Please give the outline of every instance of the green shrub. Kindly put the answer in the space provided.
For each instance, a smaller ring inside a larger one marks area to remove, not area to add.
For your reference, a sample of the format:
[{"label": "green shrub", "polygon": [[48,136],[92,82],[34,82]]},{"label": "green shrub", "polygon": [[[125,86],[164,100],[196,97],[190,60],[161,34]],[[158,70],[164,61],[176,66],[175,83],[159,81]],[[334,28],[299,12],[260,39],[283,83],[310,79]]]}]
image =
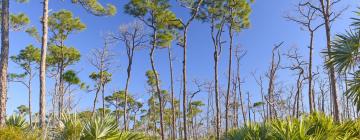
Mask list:
[{"label": "green shrub", "polygon": [[56,135],[56,139],[67,140],[78,140],[82,137],[81,136],[83,129],[83,125],[80,119],[79,120],[76,114],[74,115],[62,115],[62,121],[61,119],[60,124],[56,129],[55,127]]},{"label": "green shrub", "polygon": [[29,125],[26,121],[25,117],[21,115],[18,115],[14,114],[12,115],[8,117],[7,117],[6,121],[6,125],[8,126],[15,127],[23,129],[27,129],[29,126]]},{"label": "green shrub", "polygon": [[117,139],[118,136],[119,138],[119,130],[117,126],[117,122],[115,118],[114,117],[110,115],[106,115],[103,117],[100,115],[96,115],[96,116],[89,120],[86,120],[85,123],[83,133],[83,137],[82,135],[81,139],[86,140],[104,140],[102,139],[110,140]]},{"label": "green shrub", "polygon": [[227,140],[360,140],[360,120],[354,121],[348,121],[340,123],[335,123],[332,118],[323,114],[314,113],[307,116],[303,116],[302,118],[298,119],[291,118],[274,120],[268,121],[264,124],[249,124],[237,129],[231,130],[226,134],[225,133],[222,139]]},{"label": "green shrub", "polygon": [[7,126],[9,127],[0,128],[0,140],[36,140],[39,135],[36,134],[39,134],[35,131],[26,131],[18,127]]}]

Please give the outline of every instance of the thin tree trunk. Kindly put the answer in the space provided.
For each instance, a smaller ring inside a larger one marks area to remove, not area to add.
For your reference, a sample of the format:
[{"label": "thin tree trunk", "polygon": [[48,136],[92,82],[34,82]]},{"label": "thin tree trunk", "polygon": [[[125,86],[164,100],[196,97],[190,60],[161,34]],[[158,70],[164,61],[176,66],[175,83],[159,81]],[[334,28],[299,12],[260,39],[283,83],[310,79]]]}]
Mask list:
[{"label": "thin tree trunk", "polygon": [[47,49],[48,29],[48,0],[44,0],[43,3],[43,11],[42,26],[43,24],[42,33],[43,31],[42,40],[41,56],[40,71],[40,77],[39,75],[40,81],[40,102],[39,104],[40,108],[39,113],[40,111],[40,127],[42,128],[43,132],[43,139],[45,139],[46,135],[45,136],[46,128],[46,87],[46,59]]},{"label": "thin tree trunk", "polygon": [[238,109],[238,101],[236,89],[237,89],[236,86],[237,84],[235,79],[233,79],[233,97],[234,95],[233,100],[233,116],[234,114],[233,119],[233,127],[236,128],[238,127],[238,112],[239,114]]},{"label": "thin tree trunk", "polygon": [[171,47],[169,45],[168,50],[168,55],[170,71],[170,80],[171,88],[170,86],[171,90],[171,101],[172,117],[172,139],[175,140],[176,138],[176,126],[175,122],[176,124],[175,111],[175,106],[174,89],[174,85],[173,72],[172,55],[171,51]]},{"label": "thin tree trunk", "polygon": [[155,30],[154,29],[153,38],[153,42],[152,47],[150,53],[150,58],[152,70],[155,76],[156,92],[158,95],[159,103],[160,113],[159,111],[160,117],[160,131],[161,139],[163,140],[165,139],[163,127],[163,107],[162,98],[159,81],[158,75],[156,70],[155,67],[154,59],[153,59],[155,48],[156,50],[156,46],[157,34]]},{"label": "thin tree trunk", "polygon": [[229,50],[228,71],[227,87],[226,100],[225,121],[225,135],[228,131],[228,122],[229,116],[228,118],[229,112],[229,105],[230,101],[229,100],[230,92],[231,76],[232,76],[231,73],[232,67],[231,69],[232,63],[232,54],[233,40],[233,36],[232,25],[230,25],[229,30],[230,45]]},{"label": "thin tree trunk", "polygon": [[32,108],[31,103],[32,99],[31,101],[32,89],[32,83],[31,85],[32,77],[32,73],[30,70],[29,74],[29,78],[30,76],[28,83],[28,101],[29,115],[29,119],[30,127],[32,127]]},{"label": "thin tree trunk", "polygon": [[211,19],[211,23],[212,23],[211,27],[211,31],[212,39],[214,47],[214,51],[213,55],[214,59],[214,70],[215,88],[215,97],[216,119],[215,123],[216,125],[216,140],[219,140],[220,138],[220,129],[221,125],[220,111],[220,101],[219,90],[218,71],[218,67],[219,51],[220,51],[219,48],[221,48],[221,42],[220,42],[222,30],[223,23],[219,26],[222,26],[219,28],[215,36],[215,26],[214,19]]},{"label": "thin tree trunk", "polygon": [[97,87],[94,100],[93,103],[92,112],[92,116],[96,115],[95,114],[96,104],[98,96],[98,94],[100,91],[101,87]]},{"label": "thin tree trunk", "polygon": [[[59,113],[58,115],[60,119],[61,117],[62,112],[63,114],[64,99],[63,99],[65,94],[64,87],[64,78],[63,80],[64,66],[63,62],[62,60],[60,67],[60,71],[59,76],[60,74],[59,81],[59,102],[58,100],[59,104],[59,110],[58,114]],[[61,51],[63,55],[63,48],[61,45]],[[61,57],[64,58],[64,57],[65,56]]]},{"label": "thin tree trunk", "polygon": [[220,114],[219,99],[219,95],[218,78],[218,52],[216,48],[214,54],[215,68],[214,66],[215,74],[215,97],[216,113],[216,139],[219,140],[220,138]]},{"label": "thin tree trunk", "polygon": [[236,80],[238,85],[239,99],[240,101],[239,102],[242,114],[243,120],[244,125],[246,125],[246,112],[244,108],[243,102],[243,98],[241,88],[241,84],[240,69],[240,56],[237,55],[237,65],[236,76]]},{"label": "thin tree trunk", "polygon": [[[133,55],[135,47],[133,43],[132,51],[128,55],[128,60],[127,75],[126,83],[125,88],[125,98],[124,113],[123,120],[124,118],[124,125],[125,131],[127,131],[128,125],[126,117],[127,115],[127,108],[128,96],[127,98],[128,94],[128,89],[130,81],[131,76],[131,72],[133,57]],[[134,39],[133,42],[134,44]]]},{"label": "thin tree trunk", "polygon": [[310,37],[309,54],[309,66],[308,71],[309,69],[308,76],[308,89],[309,103],[310,113],[314,113],[313,112],[315,108],[314,101],[314,96],[312,92],[312,66],[313,45],[313,31],[311,31],[310,33]]},{"label": "thin tree trunk", "polygon": [[183,80],[183,120],[184,126],[183,124],[184,130],[184,140],[187,140],[187,120],[186,113],[187,97],[186,99],[187,93],[186,95],[187,89],[187,78],[186,67],[187,55],[186,57],[187,51],[187,32],[188,26],[186,26],[184,27],[183,36],[184,36],[183,43],[183,68],[182,72]]},{"label": "thin tree trunk", "polygon": [[102,83],[102,92],[101,90],[102,94],[102,116],[104,119],[105,115],[105,94],[104,96],[105,92],[105,83]]}]

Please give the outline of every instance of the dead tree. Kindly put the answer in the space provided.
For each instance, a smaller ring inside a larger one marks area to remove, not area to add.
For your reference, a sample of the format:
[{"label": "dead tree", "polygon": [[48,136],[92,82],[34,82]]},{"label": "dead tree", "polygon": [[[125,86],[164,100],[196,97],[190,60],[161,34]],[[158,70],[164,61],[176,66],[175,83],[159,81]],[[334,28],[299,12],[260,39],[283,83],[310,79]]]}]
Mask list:
[{"label": "dead tree", "polygon": [[299,118],[300,114],[300,99],[302,95],[303,81],[307,79],[305,76],[304,71],[305,73],[305,68],[304,68],[307,64],[308,63],[302,60],[302,56],[299,55],[298,50],[297,48],[294,49],[290,49],[288,53],[284,55],[286,55],[288,59],[292,61],[292,64],[286,68],[292,71],[295,71],[296,73],[297,78],[296,79],[296,89],[295,98],[293,106],[293,116],[296,116],[296,118]]},{"label": "dead tree", "polygon": [[266,121],[267,115],[269,115],[265,112],[267,112],[265,108],[265,99],[263,82],[263,78],[260,74],[259,78],[257,78],[255,72],[252,72],[252,75],[254,79],[256,82],[256,83],[260,89],[261,99],[262,104],[263,102],[262,107],[262,111],[263,115],[262,116],[264,121]]},{"label": "dead tree", "polygon": [[100,48],[93,49],[90,54],[88,58],[89,63],[95,68],[98,73],[93,73],[89,76],[96,81],[95,85],[96,84],[94,91],[95,91],[95,96],[93,104],[92,113],[94,115],[98,94],[101,93],[102,95],[102,104],[103,110],[102,114],[104,117],[105,111],[105,96],[104,98],[105,90],[105,86],[109,81],[110,83],[110,77],[109,72],[114,64],[113,65],[115,55],[110,49],[110,44],[115,43],[108,38],[108,36],[104,36],[104,45]]},{"label": "dead tree", "polygon": [[[336,13],[333,11],[334,7],[342,0],[324,0],[310,1],[311,0],[304,2],[300,5],[308,6],[316,10],[316,12],[320,14],[322,19],[323,19],[325,29],[327,52],[328,52],[328,56],[331,57],[330,51],[331,47],[331,23],[332,23],[348,8],[345,8],[340,11]],[[334,112],[333,117],[335,121],[340,121],[340,117],[337,93],[337,89],[336,76],[335,72],[334,65],[330,63],[328,66],[329,70],[330,90],[331,95],[333,102],[333,108]]]},{"label": "dead tree", "polygon": [[266,75],[269,80],[268,87],[268,102],[267,100],[268,106],[268,119],[272,119],[274,116],[275,105],[274,98],[274,89],[276,77],[276,74],[280,67],[281,57],[279,48],[282,46],[283,42],[282,42],[278,44],[275,44],[273,49],[272,50],[272,54],[271,63],[269,71]]},{"label": "dead tree", "polygon": [[127,97],[128,93],[128,89],[130,81],[134,56],[135,51],[137,51],[141,48],[144,47],[146,42],[147,42],[146,37],[147,36],[144,31],[144,26],[139,22],[135,21],[135,22],[123,25],[120,25],[119,30],[119,34],[110,36],[117,41],[121,41],[124,44],[128,61],[127,70],[127,77],[125,87],[125,98],[123,118],[125,131],[127,131],[129,118],[127,118],[127,105],[128,99]]},{"label": "dead tree", "polygon": [[214,116],[213,99],[214,85],[213,81],[209,81],[205,83],[204,88],[205,88],[208,95],[207,98],[207,107],[206,118],[206,122],[207,134],[212,134],[213,132],[209,129],[215,127],[210,125],[213,123],[210,123],[214,120],[211,120],[212,116]]},{"label": "dead tree", "polygon": [[312,91],[313,83],[313,79],[312,75],[313,75],[312,69],[313,61],[313,50],[314,34],[318,29],[324,25],[324,23],[316,23],[317,18],[319,17],[317,13],[316,9],[315,9],[308,5],[302,5],[300,2],[296,7],[296,12],[297,12],[295,16],[291,16],[289,15],[285,17],[287,19],[296,23],[300,25],[302,30],[306,30],[309,34],[309,47],[308,45],[309,50],[308,77],[308,91],[309,105],[310,113],[314,112],[315,111],[314,94]]},{"label": "dead tree", "polygon": [[243,102],[243,98],[241,86],[242,83],[240,73],[240,62],[242,58],[246,55],[246,51],[242,50],[240,46],[237,46],[235,50],[236,66],[236,80],[239,96],[239,104],[241,108],[244,124],[246,124],[246,112],[244,108]]}]

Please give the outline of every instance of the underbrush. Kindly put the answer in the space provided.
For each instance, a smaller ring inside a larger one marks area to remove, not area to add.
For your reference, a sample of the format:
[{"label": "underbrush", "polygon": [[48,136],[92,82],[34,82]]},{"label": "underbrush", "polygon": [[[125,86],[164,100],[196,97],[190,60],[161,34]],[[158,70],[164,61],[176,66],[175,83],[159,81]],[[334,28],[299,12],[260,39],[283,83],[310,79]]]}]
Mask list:
[{"label": "underbrush", "polygon": [[264,123],[250,123],[239,128],[230,130],[228,133],[223,135],[222,139],[225,140],[360,140],[360,120],[348,121],[342,122],[340,123],[334,122],[332,118],[319,113],[315,113],[310,115],[301,117],[300,119],[294,119],[290,118],[283,120],[274,120],[268,121]]}]

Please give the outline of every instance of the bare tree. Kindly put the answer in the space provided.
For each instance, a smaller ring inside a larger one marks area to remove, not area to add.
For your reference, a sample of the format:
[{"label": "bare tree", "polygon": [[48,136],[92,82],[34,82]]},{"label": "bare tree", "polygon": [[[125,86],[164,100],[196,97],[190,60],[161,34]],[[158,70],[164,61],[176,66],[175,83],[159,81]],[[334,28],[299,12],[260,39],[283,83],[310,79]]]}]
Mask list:
[{"label": "bare tree", "polygon": [[246,55],[246,51],[242,50],[240,46],[237,46],[235,50],[236,66],[237,66],[236,69],[236,81],[239,94],[239,105],[240,105],[243,118],[244,126],[246,123],[246,112],[244,108],[243,100],[243,96],[241,86],[242,83],[240,73],[240,62],[242,58]]},{"label": "bare tree", "polygon": [[269,80],[268,87],[268,98],[267,103],[269,104],[268,107],[268,119],[272,119],[274,116],[275,102],[274,101],[274,89],[276,77],[276,74],[280,67],[281,57],[279,48],[282,46],[283,42],[282,42],[278,44],[275,44],[273,49],[272,50],[272,54],[271,63],[269,71],[266,75]]},{"label": "bare tree", "polygon": [[263,102],[262,107],[263,116],[262,114],[263,117],[263,120],[266,121],[267,115],[265,107],[265,98],[264,91],[263,82],[263,78],[260,74],[259,78],[256,77],[255,72],[253,72],[252,75],[256,82],[256,83],[260,89],[261,98],[261,102]]},{"label": "bare tree", "polygon": [[110,44],[113,43],[111,40],[106,37],[104,37],[104,44],[101,48],[97,48],[92,50],[89,57],[88,58],[89,63],[93,66],[94,66],[98,73],[95,72],[90,75],[90,79],[91,78],[96,82],[95,91],[95,96],[93,104],[92,112],[94,115],[98,95],[101,91],[102,97],[102,107],[103,107],[102,111],[102,115],[106,114],[105,113],[105,103],[104,99],[105,99],[104,95],[105,91],[105,86],[110,80],[111,75],[109,73],[113,64],[114,55],[110,49]]},{"label": "bare tree", "polygon": [[233,74],[232,83],[232,99],[233,97],[232,106],[233,115],[232,120],[232,127],[234,128],[238,127],[238,123],[239,121],[238,122],[239,111],[238,113],[239,105],[239,100],[237,96],[237,79],[235,78],[236,76],[237,75]]},{"label": "bare tree", "polygon": [[308,78],[308,91],[309,103],[310,113],[315,112],[314,93],[312,93],[313,85],[312,86],[313,80],[313,74],[312,70],[313,60],[313,50],[314,34],[318,29],[324,25],[324,23],[316,23],[317,18],[319,17],[317,13],[316,9],[315,9],[308,5],[302,5],[300,2],[296,7],[297,16],[291,16],[289,15],[285,17],[287,19],[296,23],[300,25],[302,29],[305,28],[309,34],[310,39],[309,40],[309,51]]},{"label": "bare tree", "polygon": [[290,49],[287,54],[285,54],[289,60],[293,63],[289,65],[291,66],[285,67],[292,71],[296,71],[297,78],[296,81],[296,89],[295,98],[293,106],[293,116],[296,116],[296,118],[299,118],[300,114],[300,100],[302,96],[303,81],[308,77],[306,77],[304,76],[305,68],[304,68],[306,64],[308,63],[302,60],[302,56],[299,55],[297,47],[293,49]]},{"label": "bare tree", "polygon": [[204,87],[208,95],[207,96],[207,105],[206,118],[206,122],[207,134],[209,134],[214,133],[211,130],[211,128],[214,126],[211,126],[211,122],[213,117],[212,116],[214,115],[213,100],[213,96],[214,88],[213,83],[214,85],[213,81],[209,81],[205,82],[205,83]]},{"label": "bare tree", "polygon": [[125,131],[126,131],[128,127],[127,108],[127,104],[128,100],[127,97],[128,93],[128,89],[130,81],[132,67],[134,56],[135,51],[139,50],[140,48],[145,46],[146,40],[146,35],[144,31],[144,27],[140,22],[136,21],[133,22],[128,24],[122,25],[119,27],[119,31],[118,35],[111,36],[115,39],[120,41],[124,43],[126,51],[127,59],[128,59],[127,72],[127,76],[125,88],[125,101],[123,118]]},{"label": "bare tree", "polygon": [[[329,54],[327,55],[331,57],[330,51],[331,47],[331,23],[335,21],[347,8],[343,9],[340,11],[336,13],[333,11],[334,7],[342,0],[318,0],[318,4],[312,1],[307,1],[301,4],[302,5],[306,5],[314,9],[321,14],[321,18],[323,19],[325,28],[326,38],[326,42],[327,50]],[[337,96],[337,89],[336,76],[333,64],[329,64],[329,69],[330,85],[331,85],[330,89],[333,102],[334,113],[333,116],[335,121],[340,121],[340,117],[338,101]]]},{"label": "bare tree", "polygon": [[172,129],[171,131],[173,140],[174,139],[176,139],[176,124],[175,109],[175,105],[174,88],[174,82],[173,65],[173,59],[171,47],[169,45],[168,50],[169,67],[170,73],[170,84],[171,100],[171,108],[172,112],[171,115],[172,113],[171,121]]}]

